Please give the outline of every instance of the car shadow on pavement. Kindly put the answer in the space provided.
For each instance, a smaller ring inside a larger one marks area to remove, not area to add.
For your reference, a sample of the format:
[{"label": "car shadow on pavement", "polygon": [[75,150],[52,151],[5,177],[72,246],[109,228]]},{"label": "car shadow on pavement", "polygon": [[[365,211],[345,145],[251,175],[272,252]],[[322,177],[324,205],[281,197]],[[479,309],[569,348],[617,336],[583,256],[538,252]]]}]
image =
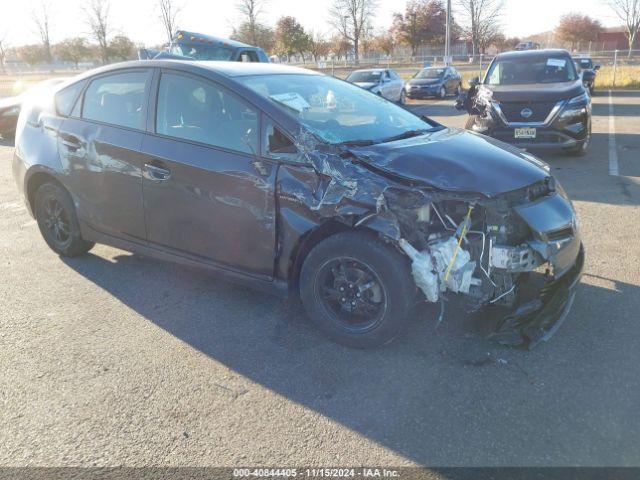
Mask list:
[{"label": "car shadow on pavement", "polygon": [[[631,312],[640,310],[640,290],[637,286],[596,278],[580,285],[572,313],[553,339],[534,351],[501,347],[484,338],[486,318],[481,314],[469,318],[451,302],[439,334],[434,331],[435,308],[417,307],[409,332],[386,347],[365,351],[345,348],[326,340],[310,326],[299,304],[220,281],[203,272],[122,252],[109,259],[93,254],[63,261],[71,268],[106,291],[153,324],[250,380],[290,401],[308,408],[421,465],[615,465],[633,462],[640,427],[634,400],[638,398],[636,368],[622,368],[629,361],[637,365],[639,330]],[[248,409],[245,426],[251,429],[256,417]]]},{"label": "car shadow on pavement", "polygon": [[[640,103],[620,103],[619,100],[614,102],[613,108],[614,116],[619,117],[629,116],[634,117],[638,117],[640,114]],[[596,92],[594,98],[603,97],[604,101],[600,102],[592,102],[592,114],[595,116],[609,116],[610,112],[610,108],[607,99],[609,95],[608,91],[601,90]],[[636,90],[618,90],[611,92],[611,96],[615,99],[624,98],[640,98],[640,91]]]}]

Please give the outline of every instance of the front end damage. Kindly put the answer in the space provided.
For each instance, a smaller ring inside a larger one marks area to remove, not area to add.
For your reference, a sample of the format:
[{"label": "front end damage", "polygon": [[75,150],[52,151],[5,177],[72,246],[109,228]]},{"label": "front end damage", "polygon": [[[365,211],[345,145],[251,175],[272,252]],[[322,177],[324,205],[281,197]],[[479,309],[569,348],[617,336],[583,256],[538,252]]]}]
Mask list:
[{"label": "front end damage", "polygon": [[312,135],[302,133],[297,139],[296,146],[316,172],[319,183],[311,186],[306,182],[295,181],[300,176],[295,167],[284,167],[279,188],[281,208],[291,213],[293,203],[305,204],[316,216],[316,223],[331,218],[351,227],[372,229],[409,258],[416,287],[427,302],[441,303],[440,323],[443,317],[445,301],[456,296],[463,299],[470,313],[489,306],[501,306],[509,312],[499,322],[491,336],[501,344],[532,347],[550,338],[565,318],[573,302],[574,288],[581,276],[584,257],[577,220],[570,201],[551,176],[545,175],[543,180],[523,188],[496,195],[440,189],[381,170],[367,160],[367,154],[357,149],[327,147],[315,142]]}]

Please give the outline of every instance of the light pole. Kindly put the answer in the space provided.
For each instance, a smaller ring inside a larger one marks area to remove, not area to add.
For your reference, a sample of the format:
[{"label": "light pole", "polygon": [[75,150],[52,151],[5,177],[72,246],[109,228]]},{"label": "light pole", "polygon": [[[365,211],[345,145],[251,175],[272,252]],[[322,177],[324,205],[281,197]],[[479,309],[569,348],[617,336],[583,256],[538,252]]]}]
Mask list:
[{"label": "light pole", "polygon": [[446,22],[445,45],[445,65],[448,66],[450,61],[451,49],[450,43],[451,25],[451,0],[447,0]]},{"label": "light pole", "polygon": [[411,12],[412,24],[412,36],[411,40],[412,46],[412,54],[414,58],[416,55],[416,14],[414,11],[412,14]]}]

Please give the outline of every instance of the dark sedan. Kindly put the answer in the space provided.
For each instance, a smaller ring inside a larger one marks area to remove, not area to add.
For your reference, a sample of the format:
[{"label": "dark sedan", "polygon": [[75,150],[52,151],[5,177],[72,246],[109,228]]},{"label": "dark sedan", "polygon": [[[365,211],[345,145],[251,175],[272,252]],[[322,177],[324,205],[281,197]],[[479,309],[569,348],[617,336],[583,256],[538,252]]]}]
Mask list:
[{"label": "dark sedan", "polygon": [[462,88],[462,79],[460,73],[453,67],[430,67],[419,71],[405,85],[405,90],[407,98],[416,99],[435,97],[442,99],[449,94],[459,95]]},{"label": "dark sedan", "polygon": [[568,313],[584,259],[576,215],[566,194],[541,160],[492,139],[462,130],[446,128],[347,82],[302,69],[263,63],[161,61],[126,62],[92,71],[60,87],[53,98],[25,104],[18,123],[13,169],[15,180],[48,245],[61,256],[77,256],[88,252],[95,242],[207,269],[229,279],[284,295],[299,295],[312,321],[329,337],[348,346],[369,347],[388,343],[408,325],[409,312],[417,300],[441,303],[460,296],[472,310],[487,306],[501,306],[508,315],[493,334],[501,343],[534,345],[549,338]]}]

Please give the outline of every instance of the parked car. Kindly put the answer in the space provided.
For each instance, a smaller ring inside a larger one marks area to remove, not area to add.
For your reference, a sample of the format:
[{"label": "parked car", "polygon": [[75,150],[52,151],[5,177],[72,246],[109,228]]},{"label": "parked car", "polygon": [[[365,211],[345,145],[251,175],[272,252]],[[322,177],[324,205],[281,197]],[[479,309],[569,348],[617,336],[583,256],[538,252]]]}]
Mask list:
[{"label": "parked car", "polygon": [[458,71],[453,67],[429,67],[419,71],[405,84],[405,90],[407,98],[414,99],[433,97],[444,99],[447,94],[452,94],[459,95],[462,90],[462,78]]},{"label": "parked car", "polygon": [[179,30],[173,37],[166,50],[139,49],[138,58],[143,60],[150,59],[176,59],[185,58],[197,60],[226,61],[253,62],[269,62],[269,58],[261,48],[233,40],[220,38],[204,34]]},{"label": "parked car", "polygon": [[571,57],[566,50],[541,50],[503,53],[496,56],[489,66],[482,84],[477,77],[471,80],[472,87],[457,103],[457,108],[467,110],[470,114],[466,128],[513,144],[525,149],[558,149],[580,155],[586,153],[591,137],[591,99],[578,74]]},{"label": "parked car", "polygon": [[539,50],[541,47],[539,43],[530,41],[525,41],[527,42],[521,42],[516,45],[515,50],[518,51],[535,50]]},{"label": "parked car", "polygon": [[40,95],[57,84],[63,82],[67,78],[60,77],[42,81],[18,95],[4,98],[0,98],[0,136],[4,138],[10,138],[14,136],[19,115],[22,103],[30,97]]},{"label": "parked car", "polygon": [[398,74],[393,69],[365,69],[353,71],[345,80],[389,100],[403,104],[405,103],[405,93],[403,89],[404,83]]},{"label": "parked car", "polygon": [[389,342],[407,326],[411,307],[422,299],[443,304],[445,299],[465,298],[470,309],[499,304],[510,312],[493,335],[502,343],[534,345],[550,337],[569,310],[584,261],[576,214],[568,197],[541,160],[487,137],[443,126],[341,80],[304,69],[263,63],[152,61],[109,64],[60,87],[52,100],[25,105],[19,119],[13,163],[14,178],[49,247],[62,256],[77,256],[89,251],[95,242],[207,269],[233,280],[285,296],[299,294],[312,321],[329,337],[348,346],[371,347]]},{"label": "parked car", "polygon": [[590,57],[581,56],[574,59],[575,64],[580,75],[584,86],[589,90],[590,95],[594,96],[593,95],[595,92],[595,81],[598,69],[599,70],[601,65],[594,65],[593,61]]}]

